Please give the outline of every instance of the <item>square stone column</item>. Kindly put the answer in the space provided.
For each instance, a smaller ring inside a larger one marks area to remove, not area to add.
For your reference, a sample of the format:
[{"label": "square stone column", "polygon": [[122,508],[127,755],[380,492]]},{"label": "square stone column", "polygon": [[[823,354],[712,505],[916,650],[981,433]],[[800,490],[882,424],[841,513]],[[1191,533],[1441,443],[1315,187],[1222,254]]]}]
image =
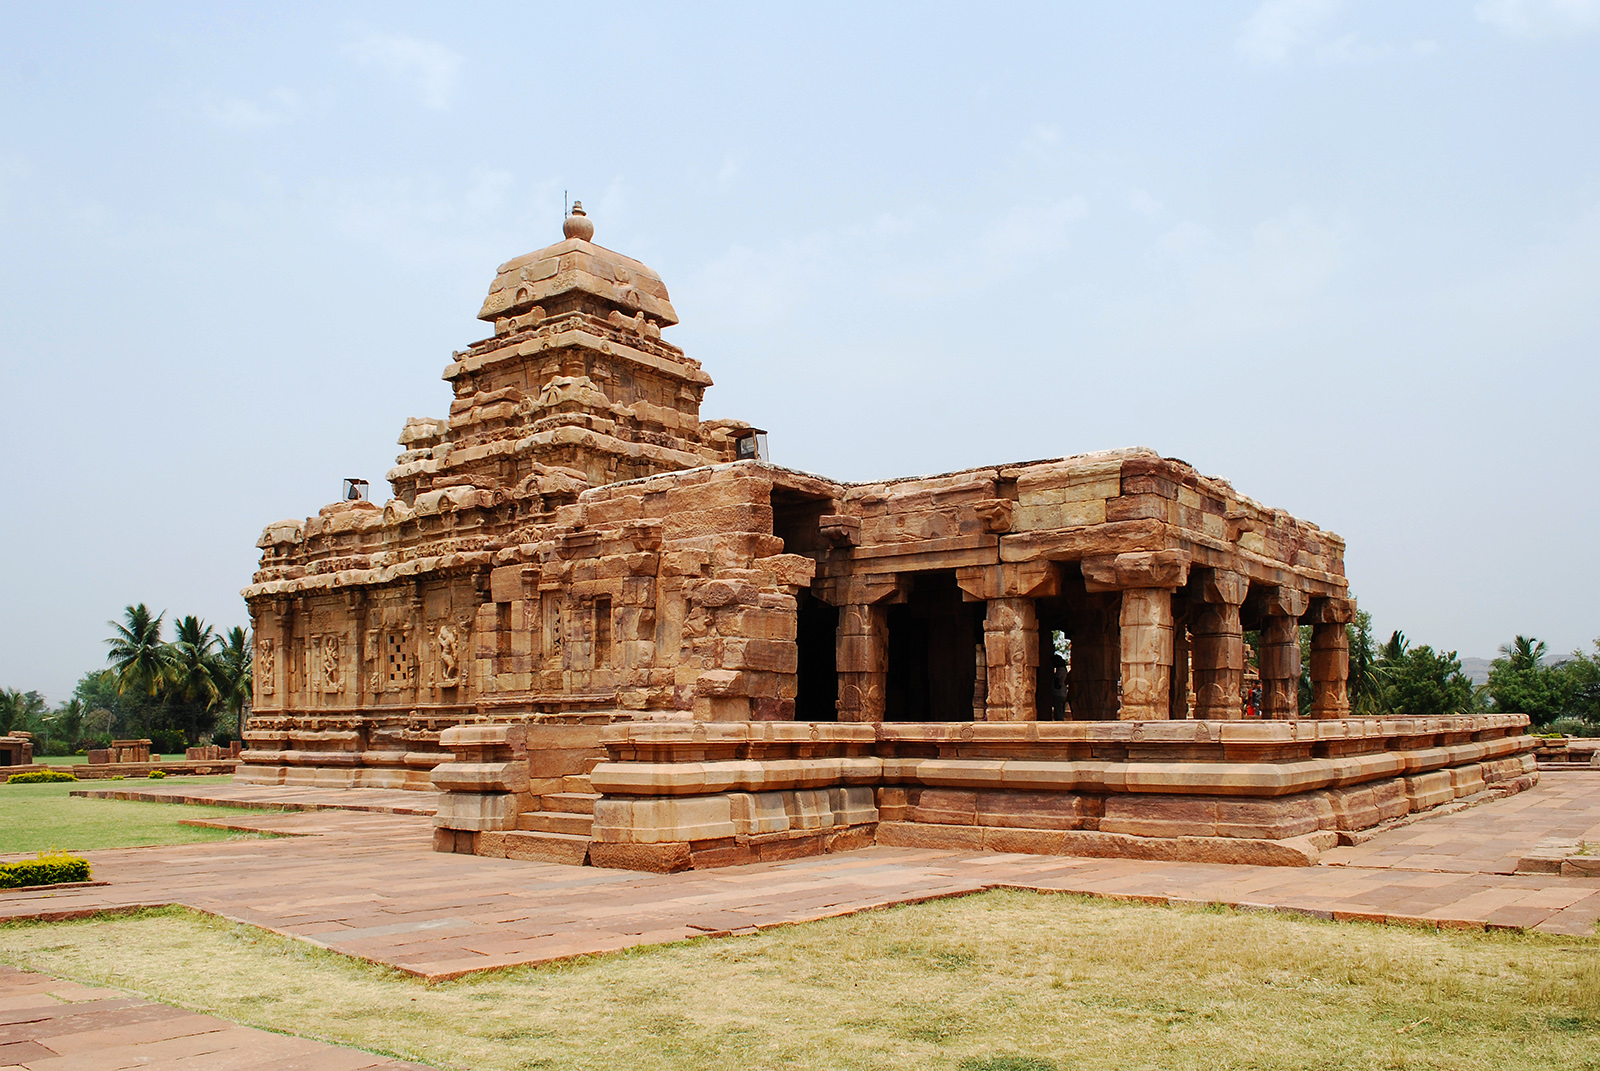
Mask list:
[{"label": "square stone column", "polygon": [[1262,717],[1276,719],[1290,719],[1299,717],[1299,685],[1301,674],[1301,654],[1299,640],[1299,623],[1306,610],[1308,599],[1305,592],[1286,588],[1277,588],[1268,594],[1264,602],[1266,617],[1262,631],[1262,647],[1259,658],[1262,693]]},{"label": "square stone column", "polygon": [[1169,720],[1174,645],[1173,638],[1172,592],[1186,583],[1190,558],[1179,550],[1123,553],[1111,558],[1093,558],[1082,561],[1086,589],[1091,593],[1115,590],[1122,592],[1119,619],[1120,637],[1121,703],[1118,720]]},{"label": "square stone column", "polygon": [[1349,649],[1348,623],[1353,620],[1355,607],[1351,600],[1340,598],[1322,598],[1313,600],[1308,618],[1312,626],[1311,653],[1312,717],[1330,719],[1348,717],[1350,712],[1348,689]]},{"label": "square stone column", "polygon": [[1171,590],[1164,588],[1125,589],[1121,595],[1120,628],[1122,696],[1119,720],[1168,720],[1170,716],[1170,689],[1174,649]]},{"label": "square stone column", "polygon": [[1068,680],[1068,691],[1073,720],[1116,720],[1120,671],[1119,607],[1113,592],[1088,596],[1085,605],[1076,615],[1071,632],[1071,665]]},{"label": "square stone column", "polygon": [[987,689],[985,721],[1037,721],[1037,693],[1040,656],[1039,632],[1034,600],[1030,598],[1011,597],[987,599],[984,626],[984,641]]},{"label": "square stone column", "polygon": [[1193,622],[1193,668],[1196,697],[1195,718],[1205,720],[1237,720],[1243,717],[1242,689],[1244,664],[1244,643],[1239,610],[1248,591],[1248,581],[1242,574],[1213,569],[1200,585],[1201,604],[1196,609]]},{"label": "square stone column", "polygon": [[836,664],[838,688],[837,713],[840,722],[883,722],[885,714],[888,650],[887,606],[877,604],[851,603],[840,608],[836,647]]}]

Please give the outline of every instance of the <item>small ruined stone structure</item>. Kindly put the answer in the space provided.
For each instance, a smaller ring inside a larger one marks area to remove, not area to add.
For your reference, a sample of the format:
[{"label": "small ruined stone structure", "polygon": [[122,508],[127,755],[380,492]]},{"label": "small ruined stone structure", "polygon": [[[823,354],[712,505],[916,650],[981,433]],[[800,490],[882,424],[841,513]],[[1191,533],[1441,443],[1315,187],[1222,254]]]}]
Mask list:
[{"label": "small ruined stone structure", "polygon": [[32,735],[23,731],[9,735],[0,735],[0,766],[11,767],[32,766]]},{"label": "small ruined stone structure", "polygon": [[[661,869],[713,865],[877,843],[1303,863],[1346,831],[1485,790],[1524,788],[1534,775],[1523,716],[1360,719],[1348,716],[1346,624],[1352,616],[1339,537],[1240,495],[1229,483],[1142,448],[866,484],[844,484],[768,464],[759,428],[698,417],[709,375],[661,334],[678,321],[663,283],[649,267],[592,243],[593,226],[576,205],[561,242],[501,265],[480,314],[495,333],[455,355],[443,374],[455,393],[447,418],[407,420],[388,504],[341,500],[309,519],[268,525],[255,580],[245,591],[256,635],[254,709],[240,781],[441,788],[438,849]],[[1260,719],[1245,720],[1246,631],[1259,631]],[[1310,719],[1300,719],[1301,627],[1310,626]]]}]

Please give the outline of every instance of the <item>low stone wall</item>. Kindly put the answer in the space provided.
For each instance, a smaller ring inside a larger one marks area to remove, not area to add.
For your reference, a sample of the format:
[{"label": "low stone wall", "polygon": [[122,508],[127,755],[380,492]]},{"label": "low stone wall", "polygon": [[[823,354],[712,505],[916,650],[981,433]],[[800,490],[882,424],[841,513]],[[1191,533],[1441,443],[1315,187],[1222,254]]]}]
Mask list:
[{"label": "low stone wall", "polygon": [[[1534,744],[1521,714],[1466,717],[1320,720],[907,724],[624,722],[594,730],[606,759],[589,769],[584,787],[595,793],[585,852],[569,844],[562,861],[661,871],[725,865],[842,850],[868,844],[1304,866],[1346,834],[1488,790],[1515,793],[1536,783]],[[446,732],[458,759],[434,774],[450,801],[440,806],[436,848],[517,857],[557,858],[545,850],[518,857],[517,830],[547,828],[529,815],[573,793],[550,794],[552,779],[520,788],[526,769],[551,770],[544,742],[506,726],[477,726]]]},{"label": "low stone wall", "polygon": [[74,774],[78,780],[102,780],[118,778],[132,779],[147,778],[151,770],[159,770],[170,776],[202,776],[234,773],[238,765],[237,760],[221,759],[209,761],[155,761],[135,763],[57,765],[49,768],[57,772]]}]

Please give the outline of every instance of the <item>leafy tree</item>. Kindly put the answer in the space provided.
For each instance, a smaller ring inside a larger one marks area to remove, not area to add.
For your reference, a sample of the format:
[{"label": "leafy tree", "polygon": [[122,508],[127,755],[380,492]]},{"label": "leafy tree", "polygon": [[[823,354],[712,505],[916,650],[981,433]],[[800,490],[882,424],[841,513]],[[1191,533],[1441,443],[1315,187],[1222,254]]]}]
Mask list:
[{"label": "leafy tree", "polygon": [[1566,713],[1573,689],[1572,675],[1564,664],[1546,665],[1547,644],[1535,638],[1519,635],[1500,649],[1500,656],[1492,662],[1486,689],[1498,711],[1526,713],[1535,725],[1543,725]]},{"label": "leafy tree", "polygon": [[1594,641],[1595,653],[1587,656],[1581,651],[1575,651],[1571,659],[1564,664],[1569,692],[1567,700],[1567,713],[1584,719],[1592,724],[1600,725],[1600,638]]},{"label": "leafy tree", "polygon": [[[115,670],[105,669],[88,673],[77,682],[73,695],[89,713],[85,715],[85,736],[95,738],[96,743],[103,745],[110,737],[142,737],[163,724],[166,716],[163,702],[139,689],[118,693]],[[103,719],[97,716],[101,711],[107,716]]]},{"label": "leafy tree", "polygon": [[116,673],[116,686],[119,695],[132,690],[141,691],[152,697],[158,696],[168,677],[172,653],[161,637],[164,613],[152,616],[144,603],[125,608],[124,623],[109,621],[114,634],[105,641],[110,648],[108,659]]},{"label": "leafy tree", "polygon": [[84,717],[86,713],[82,700],[75,697],[61,705],[45,718],[50,730],[50,738],[58,751],[69,752],[78,747],[83,736]]},{"label": "leafy tree", "polygon": [[[1473,712],[1479,706],[1470,680],[1461,673],[1461,667],[1456,651],[1436,653],[1427,644],[1412,648],[1397,631],[1385,647],[1385,657],[1381,661],[1381,676],[1383,681],[1384,705],[1387,711],[1397,715],[1427,715]],[[1386,657],[1393,652],[1397,657]]]}]

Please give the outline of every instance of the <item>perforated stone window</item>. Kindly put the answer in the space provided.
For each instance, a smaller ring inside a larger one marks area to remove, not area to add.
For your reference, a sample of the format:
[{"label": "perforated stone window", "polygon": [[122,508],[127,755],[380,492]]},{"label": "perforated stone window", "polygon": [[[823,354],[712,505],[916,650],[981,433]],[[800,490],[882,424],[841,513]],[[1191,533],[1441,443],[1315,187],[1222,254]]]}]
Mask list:
[{"label": "perforated stone window", "polygon": [[404,633],[393,632],[386,634],[385,650],[386,687],[391,690],[402,688],[409,684],[410,678],[411,658]]}]

